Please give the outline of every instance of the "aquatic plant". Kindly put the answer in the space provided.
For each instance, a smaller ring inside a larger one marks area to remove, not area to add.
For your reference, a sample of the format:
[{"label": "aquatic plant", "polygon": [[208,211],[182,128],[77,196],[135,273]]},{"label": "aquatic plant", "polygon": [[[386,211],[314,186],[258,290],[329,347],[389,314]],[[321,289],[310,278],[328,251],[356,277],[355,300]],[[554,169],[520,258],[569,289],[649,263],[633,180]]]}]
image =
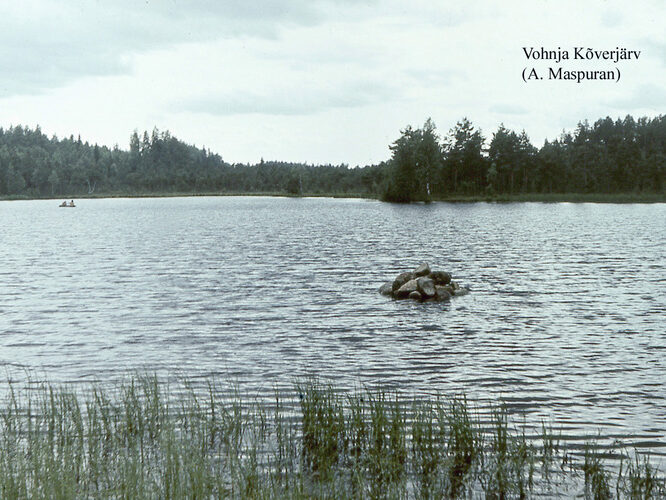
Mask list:
[{"label": "aquatic plant", "polygon": [[35,382],[19,388],[8,382],[0,411],[0,499],[36,498],[61,499],[84,498],[145,499],[260,498],[525,498],[558,488],[554,478],[582,474],[580,488],[590,498],[663,498],[666,494],[663,475],[647,457],[637,455],[631,460],[621,460],[619,472],[604,464],[604,458],[589,445],[581,463],[567,469],[571,459],[561,450],[551,428],[543,426],[542,435],[526,436],[525,427],[513,424],[506,409],[500,405],[491,408],[489,420],[464,397],[408,398],[387,390],[366,388],[345,392],[313,379],[297,383],[294,392],[275,391],[275,401],[257,401],[243,395],[237,387],[223,391],[220,381],[212,379],[203,384],[186,379],[172,386],[153,376],[133,376],[117,387],[94,385],[75,388]]}]

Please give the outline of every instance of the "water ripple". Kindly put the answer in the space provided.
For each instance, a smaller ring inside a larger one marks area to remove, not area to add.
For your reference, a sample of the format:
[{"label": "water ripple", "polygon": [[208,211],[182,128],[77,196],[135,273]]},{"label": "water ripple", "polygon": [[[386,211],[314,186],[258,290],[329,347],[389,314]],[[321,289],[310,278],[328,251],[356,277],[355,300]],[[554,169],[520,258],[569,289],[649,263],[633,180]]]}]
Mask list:
[{"label": "water ripple", "polygon": [[[150,370],[166,375],[185,371],[194,378],[217,374],[239,381],[247,392],[272,397],[274,386],[287,387],[298,377],[316,374],[338,385],[381,384],[410,394],[465,393],[477,402],[503,400],[538,430],[542,420],[553,422],[576,447],[584,440],[630,437],[632,445],[657,451],[666,447],[666,329],[666,205],[537,204],[442,204],[399,206],[361,200],[246,198],[211,198],[81,200],[76,211],[58,211],[55,201],[0,201],[0,367],[38,370],[53,381],[117,380],[133,370]],[[390,301],[376,292],[380,283],[424,260],[449,271],[474,291],[445,305]]]}]

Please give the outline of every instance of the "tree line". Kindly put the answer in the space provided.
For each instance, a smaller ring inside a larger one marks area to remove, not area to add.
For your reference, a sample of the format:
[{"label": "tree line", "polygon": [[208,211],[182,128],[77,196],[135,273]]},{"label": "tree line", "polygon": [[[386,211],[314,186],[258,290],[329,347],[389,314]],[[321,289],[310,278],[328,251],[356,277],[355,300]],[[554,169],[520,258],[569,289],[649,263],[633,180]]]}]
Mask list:
[{"label": "tree line", "polygon": [[90,144],[72,136],[68,138],[47,137],[38,126],[34,129],[21,126],[0,129],[0,196],[51,197],[100,194],[237,193],[303,193],[322,194],[331,193],[369,195],[380,191],[380,184],[383,180],[383,171],[380,167],[350,168],[346,165],[313,165],[262,160],[256,164],[230,164],[208,149],[187,144],[172,136],[169,131],[135,132],[130,137],[129,150]]},{"label": "tree line", "polygon": [[65,197],[100,194],[243,193],[333,194],[376,197],[399,202],[424,201],[458,195],[483,196],[525,193],[587,193],[664,192],[666,169],[666,116],[635,119],[629,116],[623,119],[602,118],[592,125],[582,121],[573,132],[565,132],[555,141],[545,141],[541,148],[534,147],[525,131],[517,133],[501,125],[489,140],[467,119],[461,120],[442,138],[429,118],[420,129],[408,126],[390,146],[391,159],[376,165],[351,168],[347,165],[316,165],[262,160],[255,164],[232,164],[225,162],[219,154],[180,141],[167,131],[135,132],[131,135],[128,150],[83,142],[80,137],[59,138],[46,136],[39,128],[15,126],[0,130],[0,197]]},{"label": "tree line", "polygon": [[383,196],[385,200],[402,202],[419,201],[461,195],[485,196],[499,194],[542,193],[663,193],[666,182],[666,116],[635,119],[629,116],[615,120],[608,117],[597,121],[591,126],[588,121],[580,122],[573,133],[564,131],[558,139],[551,141],[546,140],[540,149],[533,146],[525,130],[518,133],[501,125],[489,140],[466,118],[457,123],[442,139],[438,136],[434,123],[430,119],[420,128],[407,127],[391,146],[390,172]]}]

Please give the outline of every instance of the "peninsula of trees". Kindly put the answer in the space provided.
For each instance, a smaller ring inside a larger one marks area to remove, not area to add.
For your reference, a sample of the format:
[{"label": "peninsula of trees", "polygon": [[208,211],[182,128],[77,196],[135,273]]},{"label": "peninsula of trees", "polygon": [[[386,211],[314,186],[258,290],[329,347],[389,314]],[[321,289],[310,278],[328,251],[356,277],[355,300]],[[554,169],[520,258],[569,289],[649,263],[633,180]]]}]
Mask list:
[{"label": "peninsula of trees", "polygon": [[0,198],[41,198],[86,196],[190,194],[251,194],[255,193],[364,196],[399,202],[424,201],[462,197],[491,198],[503,195],[576,193],[587,194],[606,194],[631,193],[664,196],[666,184],[666,116],[635,119],[628,115],[625,119],[603,118],[591,125],[586,121],[579,123],[574,132],[565,132],[557,139],[535,148],[524,130],[518,133],[501,126],[488,138],[464,118],[441,138],[430,118],[421,128],[407,127],[390,147],[392,158],[380,164],[351,168],[346,165],[314,165],[263,160],[256,164],[228,164],[218,154],[180,141],[168,132],[132,133],[128,150],[90,144],[72,136],[68,138],[47,137],[41,130],[18,126],[0,130]]}]

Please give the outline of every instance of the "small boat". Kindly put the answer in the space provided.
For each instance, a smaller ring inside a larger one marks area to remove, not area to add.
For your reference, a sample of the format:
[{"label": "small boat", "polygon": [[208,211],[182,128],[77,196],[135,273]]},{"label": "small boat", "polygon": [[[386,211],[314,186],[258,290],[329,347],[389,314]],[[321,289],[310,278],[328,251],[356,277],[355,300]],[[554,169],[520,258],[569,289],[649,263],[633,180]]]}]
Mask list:
[{"label": "small boat", "polygon": [[72,201],[69,203],[68,203],[65,201],[64,201],[58,206],[61,207],[76,207],[72,199]]}]

